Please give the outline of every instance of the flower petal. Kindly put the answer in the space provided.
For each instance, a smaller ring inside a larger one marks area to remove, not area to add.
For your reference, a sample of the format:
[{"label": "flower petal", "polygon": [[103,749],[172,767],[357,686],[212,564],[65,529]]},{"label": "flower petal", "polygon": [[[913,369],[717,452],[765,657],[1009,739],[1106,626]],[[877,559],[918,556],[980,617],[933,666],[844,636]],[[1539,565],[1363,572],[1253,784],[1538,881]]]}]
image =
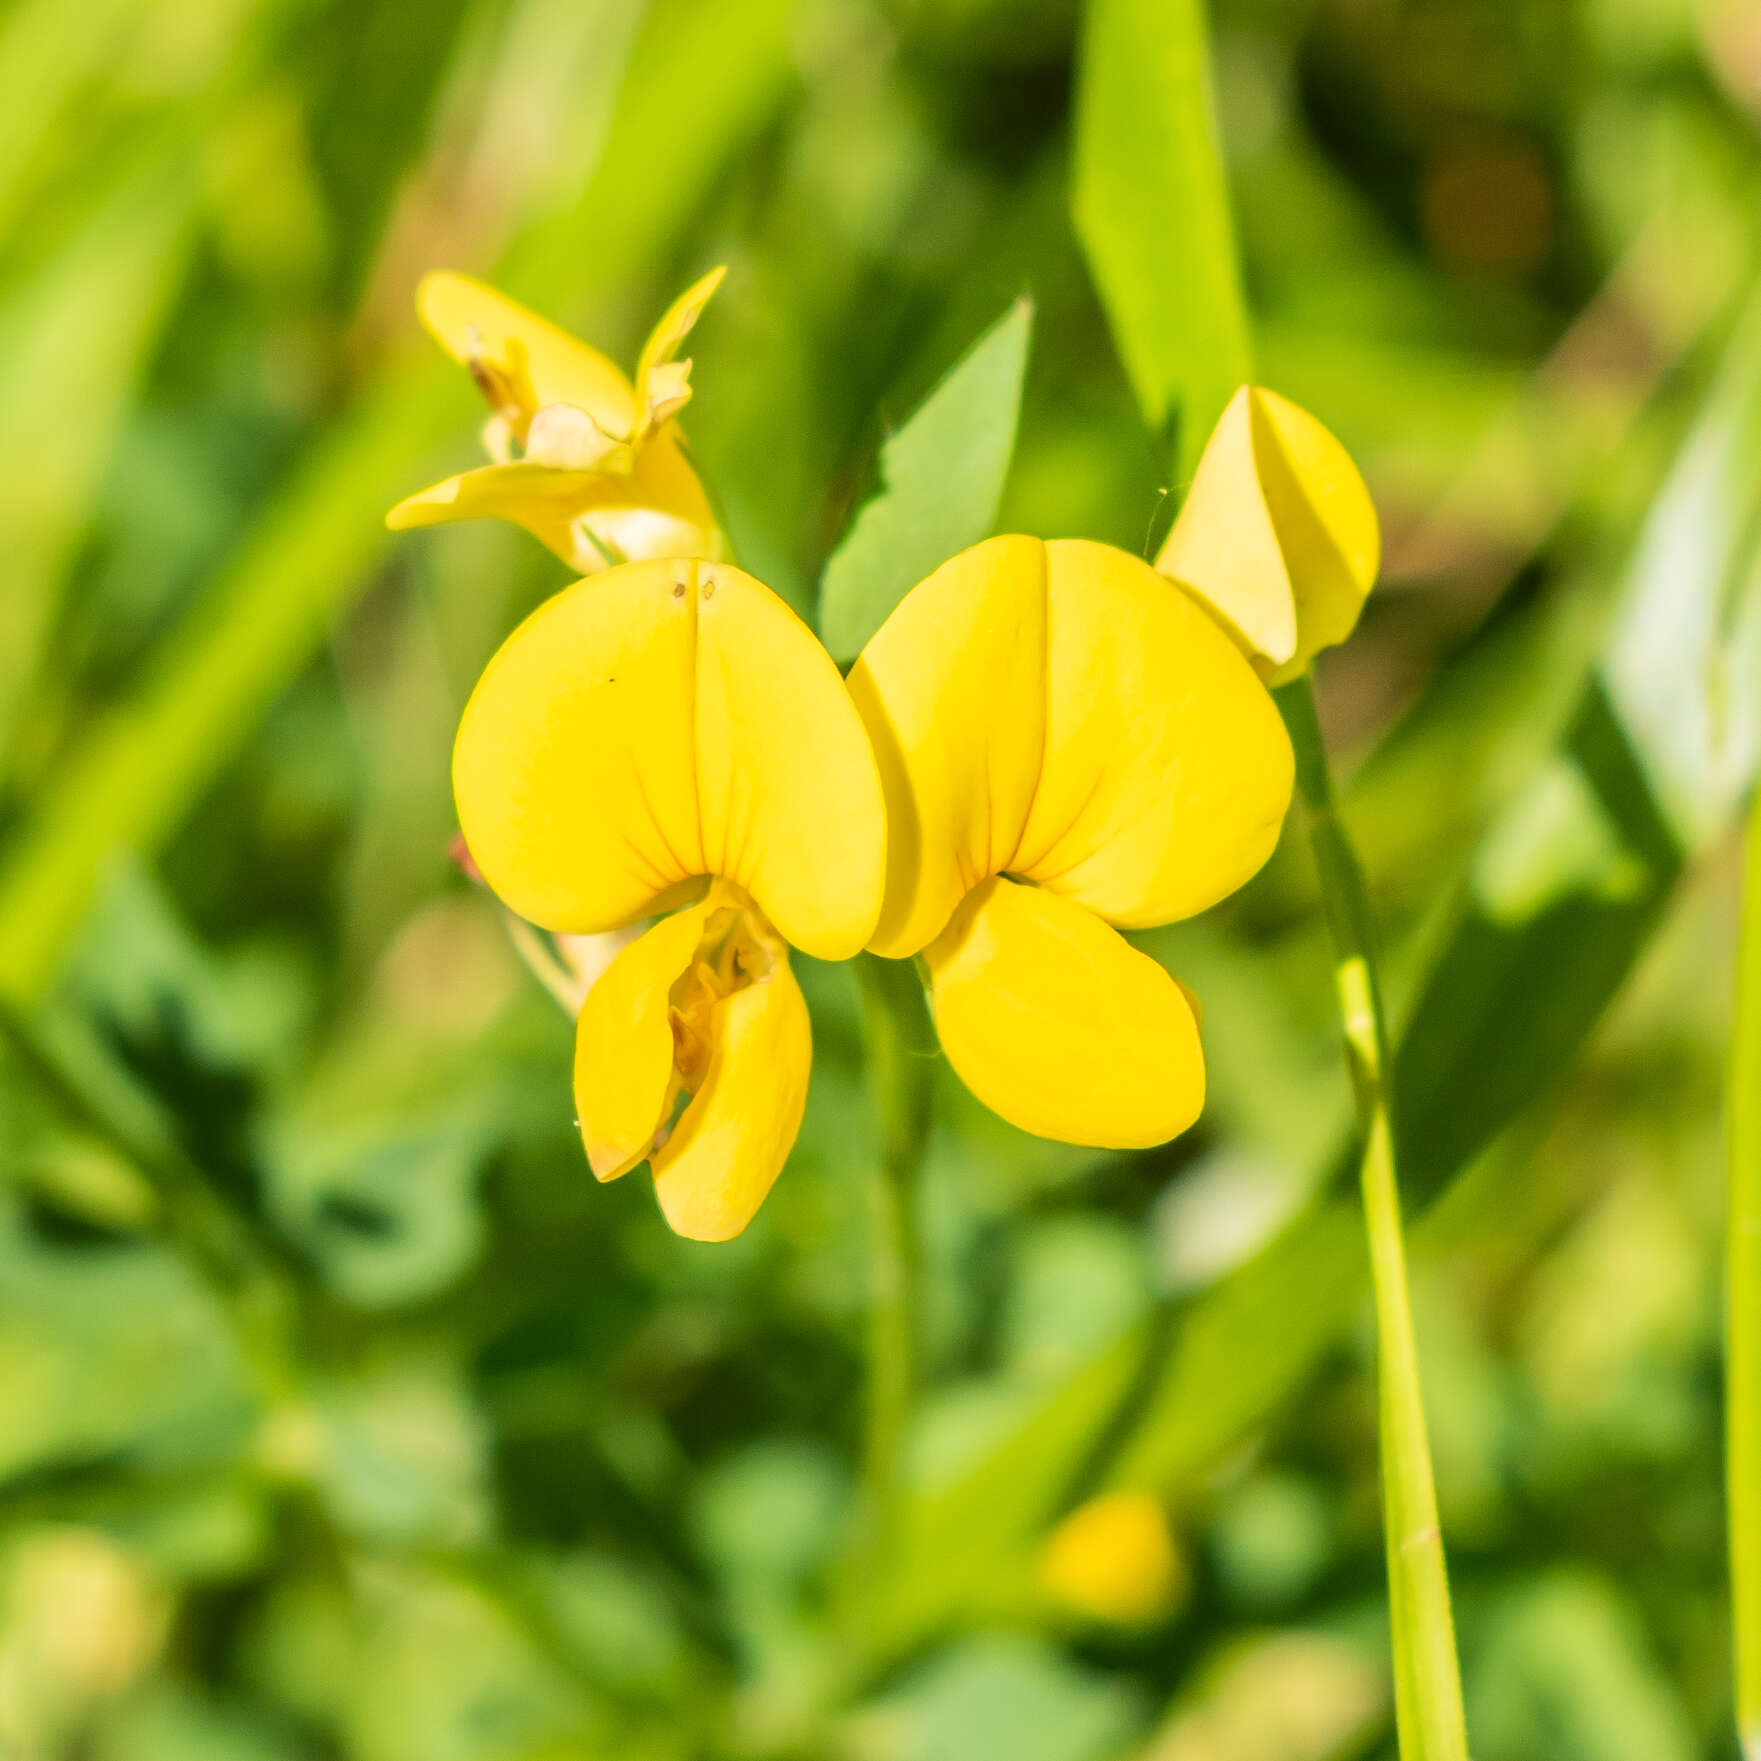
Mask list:
[{"label": "flower petal", "polygon": [[388,529],[403,530],[478,518],[503,518],[524,528],[562,558],[573,563],[579,542],[571,523],[593,503],[600,478],[597,474],[522,461],[480,467],[443,480],[401,501],[385,515]]},{"label": "flower petal", "polygon": [[694,957],[713,901],[706,900],[659,922],[620,951],[590,990],[578,1018],[574,1072],[575,1103],[588,1160],[597,1179],[614,1179],[647,1158],[674,1101],[674,1047],[668,993]]},{"label": "flower petal", "polygon": [[1283,555],[1256,469],[1252,390],[1244,385],[1235,394],[1208,440],[1181,511],[1154,563],[1157,570],[1189,587],[1231,631],[1249,654],[1281,665],[1295,653],[1298,637],[1296,602]]},{"label": "flower petal", "polygon": [[745,1229],[772,1186],[796,1140],[804,1110],[811,1059],[811,1031],[806,1003],[785,958],[780,957],[765,980],[735,993],[716,1009],[714,1047],[704,1081],[666,1144],[651,1157],[657,1197],[668,1223],[680,1235],[703,1241],[723,1241]]},{"label": "flower petal", "polygon": [[[690,400],[689,363],[677,363],[677,353],[726,275],[725,265],[708,272],[675,300],[651,332],[640,357],[635,382],[635,394],[640,422],[659,424]],[[684,371],[664,372],[671,366]]]},{"label": "flower petal", "polygon": [[1297,648],[1278,677],[1293,676],[1321,649],[1344,640],[1353,629],[1379,569],[1380,529],[1368,489],[1345,448],[1313,415],[1274,393],[1257,388],[1254,394],[1255,453],[1268,507],[1282,546],[1296,603]]},{"label": "flower petal", "polygon": [[627,471],[631,463],[629,444],[607,433],[589,412],[574,404],[553,403],[540,407],[530,421],[524,455],[531,462],[571,471],[596,472],[617,469]]},{"label": "flower petal", "polygon": [[637,407],[632,388],[620,370],[601,353],[475,278],[450,271],[436,271],[424,276],[417,289],[417,308],[422,321],[442,347],[464,366],[481,359],[503,370],[522,367],[538,404],[568,403],[586,410],[610,434],[629,437],[637,424]]},{"label": "flower petal", "polygon": [[630,564],[560,592],[531,615],[492,658],[465,708],[454,749],[453,789],[468,848],[492,889],[518,914],[555,931],[582,932],[614,928],[652,912],[672,888],[706,871],[698,820],[694,738],[696,683],[695,565],[684,561]]},{"label": "flower petal", "polygon": [[873,933],[884,885],[886,823],[877,768],[866,733],[833,662],[805,624],[769,589],[734,567],[701,565],[698,573],[696,747],[702,856],[708,869],[740,883],[787,941],[822,959],[848,959]]},{"label": "flower petal", "polygon": [[1196,1020],[1183,991],[1167,973],[1084,907],[1066,898],[996,877],[975,888],[925,954],[938,1033],[949,1061],[974,1094],[1005,1119],[1037,1135],[1096,1147],[1137,1148],[1163,1143],[1189,1127],[1198,1117],[1204,1098],[1204,1068]]},{"label": "flower petal", "polygon": [[[627,476],[602,478],[596,493],[597,499],[580,523],[591,528],[613,561],[673,557],[719,558],[722,548],[720,533],[703,487],[686,456],[676,425],[669,423],[656,431],[637,451],[634,470]],[[597,553],[593,561],[578,557],[575,565],[587,572],[606,565],[605,553]]]},{"label": "flower petal", "polygon": [[682,560],[624,565],[560,593],[530,617],[492,659],[466,707],[455,748],[454,789],[467,845],[491,887],[519,914],[548,928],[574,932],[611,928],[653,911],[681,883],[712,873],[740,882],[787,940],[823,958],[848,958],[872,933],[884,880],[885,819],[873,753],[837,669],[805,625],[763,584],[731,567]]},{"label": "flower petal", "polygon": [[1354,626],[1379,566],[1380,535],[1374,508],[1360,473],[1339,441],[1307,411],[1270,391],[1243,386],[1230,403],[1206,446],[1186,502],[1156,561],[1157,569],[1186,585],[1215,613],[1275,680],[1295,675],[1323,648],[1344,639]]},{"label": "flower petal", "polygon": [[1006,866],[1020,838],[1037,781],[1045,737],[1046,547],[1037,539],[999,536],[975,546],[945,564],[910,592],[868,644],[849,677],[850,692],[869,730],[881,769],[888,812],[887,898],[872,945],[877,952],[897,958],[917,952],[940,931],[963,895],[980,880]]},{"label": "flower petal", "polygon": [[1275,847],[1293,784],[1290,743],[1271,698],[1243,655],[1195,601],[1134,556],[1105,545],[1072,540],[1048,544],[1048,613],[1044,757],[1029,819],[1006,870],[1083,903],[1109,922],[1131,927],[1165,923],[1204,909],[1244,884]]},{"label": "flower petal", "polygon": [[505,519],[522,527],[582,574],[591,574],[621,562],[719,555],[721,540],[705,496],[669,429],[657,434],[640,452],[634,473],[566,469],[529,460],[481,467],[442,481],[397,504],[385,517],[388,528],[399,530],[485,517]]}]

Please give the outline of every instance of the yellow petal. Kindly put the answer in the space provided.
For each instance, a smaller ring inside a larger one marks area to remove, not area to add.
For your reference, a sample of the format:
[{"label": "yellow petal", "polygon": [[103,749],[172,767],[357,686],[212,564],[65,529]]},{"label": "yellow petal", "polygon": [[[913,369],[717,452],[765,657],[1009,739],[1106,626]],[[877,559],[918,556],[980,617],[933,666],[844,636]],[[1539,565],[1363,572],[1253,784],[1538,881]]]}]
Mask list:
[{"label": "yellow petal", "polygon": [[731,1239],[746,1227],[770,1190],[796,1139],[804,1110],[811,1059],[811,1035],[807,1007],[785,958],[779,958],[766,979],[734,994],[716,1009],[714,1046],[705,1079],[666,1144],[652,1158],[657,1198],[668,1222],[678,1234],[705,1242]]},{"label": "yellow petal", "polygon": [[879,913],[885,878],[886,821],[875,760],[864,729],[835,665],[807,626],[770,590],[736,568],[705,566],[699,571],[696,730],[701,849],[708,868],[743,885],[787,941],[823,959],[849,958],[868,941]]},{"label": "yellow petal", "polygon": [[525,446],[525,457],[533,463],[569,470],[593,472],[625,468],[631,463],[628,444],[606,433],[589,412],[573,404],[555,403],[542,406],[531,419]]},{"label": "yellow petal", "polygon": [[401,501],[386,516],[386,526],[395,531],[478,518],[501,518],[523,527],[564,560],[574,563],[581,540],[571,524],[585,508],[593,505],[598,479],[596,473],[561,469],[537,463],[524,461],[480,467],[451,477]]},{"label": "yellow petal", "polygon": [[1048,619],[1044,759],[1027,824],[1007,870],[1081,902],[1112,923],[1134,927],[1165,923],[1204,909],[1244,884],[1275,847],[1293,785],[1293,761],[1287,735],[1270,696],[1238,649],[1195,602],[1134,556],[1108,546],[1073,540],[1048,544]]},{"label": "yellow petal", "polygon": [[706,495],[684,452],[676,425],[670,423],[659,429],[637,450],[634,470],[628,476],[604,479],[598,486],[596,501],[582,520],[603,545],[593,561],[576,560],[585,573],[605,565],[606,556],[631,560],[665,557],[719,558],[722,548],[720,533]]},{"label": "yellow petal", "polygon": [[648,424],[657,425],[677,414],[690,400],[693,394],[690,382],[691,360],[657,363],[650,371],[645,382],[645,404]]},{"label": "yellow petal", "polygon": [[1345,449],[1312,415],[1272,392],[1243,386],[1231,402],[1208,442],[1186,502],[1156,562],[1157,569],[1186,585],[1202,599],[1275,680],[1303,671],[1318,650],[1344,639],[1354,626],[1379,566],[1379,528],[1367,488]]},{"label": "yellow petal", "polygon": [[637,408],[632,388],[619,369],[602,354],[473,277],[449,271],[436,271],[424,276],[416,292],[419,317],[443,348],[464,366],[479,358],[503,370],[519,365],[527,376],[538,405],[565,403],[585,409],[609,434],[629,436],[637,424]]},{"label": "yellow petal", "polygon": [[669,1010],[669,991],[694,958],[712,902],[707,900],[661,921],[619,952],[589,992],[578,1019],[573,1091],[584,1144],[592,1171],[601,1182],[617,1177],[647,1158],[674,1099],[674,1045]]},{"label": "yellow petal", "polygon": [[487,517],[506,519],[524,528],[582,574],[594,573],[618,562],[719,556],[722,541],[704,492],[687,460],[671,425],[654,435],[638,454],[631,472],[568,469],[531,460],[482,467],[451,477],[400,502],[386,516],[387,527],[398,530]]},{"label": "yellow petal", "polygon": [[966,891],[1007,864],[1018,843],[1034,793],[1045,736],[1046,547],[1035,539],[999,536],[954,557],[910,592],[868,644],[849,677],[849,689],[868,728],[882,772],[889,818],[886,902],[872,947],[897,958],[916,952],[939,932]]},{"label": "yellow petal", "polygon": [[848,958],[872,934],[884,881],[885,819],[873,754],[837,669],[805,625],[764,585],[734,568],[684,560],[624,565],[558,594],[517,629],[487,667],[464,712],[454,752],[454,791],[467,844],[490,886],[519,914],[552,930],[605,930],[652,912],[685,881],[717,873],[741,883],[783,937],[821,958]]},{"label": "yellow petal", "polygon": [[1252,388],[1243,385],[1229,403],[1207,443],[1185,502],[1155,562],[1156,570],[1187,585],[1226,623],[1248,653],[1280,665],[1294,655],[1298,638],[1295,599],[1279,541],[1262,490],[1255,460]]},{"label": "yellow petal", "polygon": [[698,821],[694,743],[696,668],[695,568],[691,563],[651,562],[628,565],[563,591],[532,613],[493,657],[467,702],[454,748],[454,793],[467,846],[491,887],[517,914],[555,931],[582,932],[610,929],[654,912],[658,901],[681,882],[706,872]]},{"label": "yellow petal", "polygon": [[1196,1121],[1204,1098],[1204,1069],[1197,1025],[1183,992],[1164,970],[1075,901],[995,877],[970,894],[941,936],[925,952],[939,1037],[951,1064],[974,1094],[1005,1119],[1036,1135],[1097,1147],[1138,1148],[1166,1142]]},{"label": "yellow petal", "polygon": [[1321,648],[1343,641],[1352,631],[1377,575],[1380,558],[1379,524],[1368,489],[1345,448],[1314,416],[1272,392],[1254,391],[1255,451],[1271,517],[1280,539],[1296,603],[1297,649],[1279,676],[1295,676]]},{"label": "yellow petal", "polygon": [[[677,363],[677,353],[726,274],[724,265],[709,272],[678,297],[651,332],[640,357],[634,388],[640,420],[657,424],[684,406],[691,394],[688,379],[689,363]],[[663,372],[668,367],[683,367],[683,371]]]}]

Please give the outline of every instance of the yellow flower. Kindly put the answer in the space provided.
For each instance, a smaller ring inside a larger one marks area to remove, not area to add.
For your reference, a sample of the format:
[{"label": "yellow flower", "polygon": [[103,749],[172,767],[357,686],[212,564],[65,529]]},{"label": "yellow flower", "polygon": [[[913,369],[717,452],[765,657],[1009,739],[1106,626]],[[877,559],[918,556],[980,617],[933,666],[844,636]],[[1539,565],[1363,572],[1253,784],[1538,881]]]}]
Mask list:
[{"label": "yellow flower", "polygon": [[1086,1618],[1121,1625],[1140,1625],[1157,1621],[1172,1612],[1187,1590],[1187,1574],[1160,1502],[1143,1491],[1120,1491],[1096,1496],[1066,1517],[1050,1535],[1039,1556],[1039,1583],[1051,1599],[1062,1608]]},{"label": "yellow flower", "polygon": [[940,1038],[951,1063],[975,1094],[1005,1118],[1039,1135],[1103,1147],[1146,1147],[1190,1126],[1203,1104],[1204,1074],[1196,1015],[1182,988],[1114,928],[1159,925],[1199,911],[1241,886],[1273,850],[1292,787],[1292,752],[1275,707],[1249,665],[1201,606],[1136,558],[1101,544],[999,536],[960,554],[911,591],[867,646],[848,681],[879,759],[889,821],[887,897],[871,948],[893,958],[923,953]]},{"label": "yellow flower", "polygon": [[417,289],[418,314],[442,347],[469,370],[493,410],[482,436],[495,463],[454,476],[400,502],[386,517],[389,528],[403,529],[479,517],[505,518],[525,528],[584,575],[626,560],[721,554],[720,536],[704,490],[687,459],[675,418],[691,397],[690,361],[677,359],[678,351],[726,271],[719,267],[696,283],[665,314],[642,350],[634,385],[603,355],[479,281],[450,271],[429,273]]},{"label": "yellow flower", "polygon": [[1376,514],[1365,484],[1342,444],[1311,415],[1273,392],[1242,385],[1207,442],[1186,501],[1156,561],[1156,569],[1188,586],[1217,616],[1271,684],[1300,675],[1320,649],[1343,641],[1354,627],[1379,568],[1380,540]]},{"label": "yellow flower", "polygon": [[885,817],[873,753],[837,670],[814,636],[770,590],[732,566],[677,560],[624,565],[554,596],[519,627],[492,659],[465,708],[453,756],[454,793],[469,853],[489,885],[516,914],[560,934],[607,932],[659,914],[661,919],[619,953],[589,991],[578,1020],[575,1096],[589,1164],[604,1181],[650,1159],[662,1212],[681,1235],[722,1240],[744,1229],[773,1183],[800,1127],[811,1055],[807,1009],[789,965],[790,946],[824,959],[851,958],[874,933],[885,880]]}]

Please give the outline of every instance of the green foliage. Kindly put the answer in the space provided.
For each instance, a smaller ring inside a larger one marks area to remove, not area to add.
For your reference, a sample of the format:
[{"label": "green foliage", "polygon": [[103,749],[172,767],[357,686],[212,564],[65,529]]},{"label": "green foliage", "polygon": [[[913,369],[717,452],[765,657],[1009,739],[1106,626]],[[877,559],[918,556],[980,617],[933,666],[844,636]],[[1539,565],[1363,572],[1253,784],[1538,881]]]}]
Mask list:
[{"label": "green foliage", "polygon": [[[1488,830],[1453,909],[1452,933],[1434,938],[1430,966],[1396,1049],[1397,1106],[1406,1188],[1418,1202],[1437,1195],[1576,1054],[1643,948],[1686,853],[1656,828],[1663,816],[1630,755],[1642,729],[1621,737],[1596,674],[1566,732],[1566,762],[1580,778],[1583,752],[1603,756],[1594,804],[1558,792],[1547,767]],[[1317,1364],[1355,1313],[1367,1266],[1353,1201],[1328,1199],[1298,1217],[1275,1242],[1187,1309],[1141,1400],[1113,1474],[1123,1482],[1185,1487],[1260,1423]],[[1727,627],[1745,641],[1745,602],[1728,598],[1729,580],[1746,581],[1757,537],[1751,506],[1760,477],[1739,467],[1754,444],[1742,414],[1761,407],[1761,374],[1747,328],[1736,340],[1643,530],[1603,652],[1617,656],[1664,599],[1691,621],[1696,601],[1727,608]],[[1005,1560],[1044,1520],[1055,1488],[1041,1477],[1047,1456],[1041,1425],[1065,1431],[1090,1398],[1096,1436],[1112,1411],[1105,1392],[1119,1377],[1120,1347],[1110,1348],[1074,1374],[957,1488],[938,1492],[932,1507],[975,1548]],[[1555,864],[1553,884],[1512,888],[1489,903],[1481,876],[1510,874],[1498,857],[1520,832],[1530,850],[1580,852],[1576,828],[1587,810],[1615,827],[1633,827],[1632,841],[1594,845],[1604,865]],[[1728,659],[1724,646],[1688,657],[1673,687],[1685,715]],[[1679,529],[1684,503],[1703,511],[1691,525],[1696,567],[1671,552],[1660,535]],[[930,1544],[921,1569],[949,1581],[939,1529],[926,1512]],[[985,1490],[995,1480],[1017,1487],[1015,1505]],[[1707,511],[1708,484],[1731,486]],[[982,1582],[988,1568],[967,1561],[962,1571]],[[964,1506],[968,1497],[988,1514],[981,1522]],[[1722,784],[1727,816],[1735,798]]]},{"label": "green foliage", "polygon": [[858,513],[827,565],[820,592],[819,631],[834,659],[849,664],[909,590],[943,562],[991,533],[1014,446],[1032,324],[1032,304],[1023,298],[984,333],[880,452],[883,487]]},{"label": "green foliage", "polygon": [[[937,1065],[920,1211],[920,1381],[899,1538],[855,1620],[870,1174],[882,1156],[855,972],[802,960],[816,1059],[801,1143],[752,1230],[721,1249],[672,1238],[642,1174],[594,1183],[571,1124],[569,1026],[519,963],[494,904],[450,864],[449,748],[462,699],[494,646],[564,575],[521,533],[485,526],[387,538],[384,507],[477,454],[480,403],[414,323],[413,280],[440,263],[492,277],[625,362],[674,291],[718,261],[731,273],[697,331],[688,436],[742,561],[853,650],[903,587],[992,527],[1146,547],[1169,479],[1168,418],[1187,461],[1248,360],[1229,266],[1237,239],[1261,375],[1326,420],[1362,461],[1384,517],[1388,569],[1357,637],[1320,668],[1318,701],[1387,946],[1416,1317],[1476,1757],[1729,1755],[1728,1623],[1715,1364],[1734,823],[1753,775],[1761,564],[1761,319],[1752,308],[1761,163],[1741,5],[1213,5],[1130,0],[486,0],[424,8],[393,0],[15,0],[0,19],[0,1318],[0,1748],[48,1761],[592,1761],[919,1760],[998,1752],[1043,1761],[1339,1761],[1392,1743],[1361,1214],[1341,1183],[1348,1119],[1314,871],[1294,836],[1237,902],[1138,939],[1199,995],[1211,1088],[1204,1121],[1167,1150],[1119,1156],[1030,1141],[985,1114]],[[1049,1524],[1095,1490],[1126,1485],[1164,1497],[1192,1594],[1147,1632],[1079,1626],[1046,1601],[1035,1558]],[[955,373],[889,443],[879,437],[955,359]]]},{"label": "green foliage", "polygon": [[1180,477],[1187,480],[1211,429],[1236,387],[1251,377],[1251,348],[1216,129],[1202,0],[1093,0],[1086,10],[1075,139],[1075,219],[1141,408],[1152,427],[1178,416]]}]

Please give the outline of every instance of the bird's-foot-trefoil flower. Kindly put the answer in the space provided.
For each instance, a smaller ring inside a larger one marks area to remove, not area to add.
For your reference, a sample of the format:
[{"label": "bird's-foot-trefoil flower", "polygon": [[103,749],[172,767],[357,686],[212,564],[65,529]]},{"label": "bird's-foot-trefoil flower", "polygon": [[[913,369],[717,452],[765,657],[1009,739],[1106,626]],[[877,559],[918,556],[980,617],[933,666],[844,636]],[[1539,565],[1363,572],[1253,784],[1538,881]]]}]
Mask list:
[{"label": "bird's-foot-trefoil flower", "polygon": [[790,966],[790,947],[830,960],[853,957],[872,936],[884,893],[886,822],[875,758],[842,679],[815,637],[771,590],[730,565],[668,559],[622,566],[568,588],[535,611],[494,655],[465,708],[454,751],[454,793],[468,852],[488,884],[518,916],[561,935],[606,932],[657,917],[596,979],[578,1015],[575,1097],[588,1160],[601,1181],[651,1161],[660,1206],[675,1231],[700,1240],[725,1240],[745,1228],[773,1183],[800,1127],[811,1057],[807,1008]]},{"label": "bird's-foot-trefoil flower", "polygon": [[1307,411],[1268,390],[1242,385],[1207,442],[1185,502],[1156,560],[1156,569],[1182,583],[1208,606],[1272,685],[1303,673],[1319,650],[1350,635],[1379,569],[1380,541],[1376,513],[1362,477],[1341,443]]},{"label": "bird's-foot-trefoil flower", "polygon": [[401,529],[480,517],[505,518],[523,527],[584,575],[624,561],[681,556],[718,557],[722,541],[706,495],[684,451],[676,418],[691,396],[690,363],[677,353],[724,274],[718,267],[674,302],[646,341],[633,384],[607,357],[475,279],[449,271],[430,272],[419,285],[416,304],[423,322],[442,347],[469,370],[492,410],[482,434],[493,463],[446,479],[400,502],[387,517],[389,527]]},{"label": "bird's-foot-trefoil flower", "polygon": [[1102,1147],[1142,1147],[1165,1141],[1191,1125],[1203,1104],[1204,1074],[1196,1012],[1179,984],[1117,932],[1182,919],[1242,886],[1273,850],[1292,789],[1292,749],[1267,691],[1236,647],[1193,598],[1138,559],[1100,543],[992,538],[952,559],[910,592],[865,649],[848,680],[879,759],[889,821],[887,896],[871,949],[891,958],[922,954],[942,1048],[971,1091],[1009,1121],[1042,1136]]}]

